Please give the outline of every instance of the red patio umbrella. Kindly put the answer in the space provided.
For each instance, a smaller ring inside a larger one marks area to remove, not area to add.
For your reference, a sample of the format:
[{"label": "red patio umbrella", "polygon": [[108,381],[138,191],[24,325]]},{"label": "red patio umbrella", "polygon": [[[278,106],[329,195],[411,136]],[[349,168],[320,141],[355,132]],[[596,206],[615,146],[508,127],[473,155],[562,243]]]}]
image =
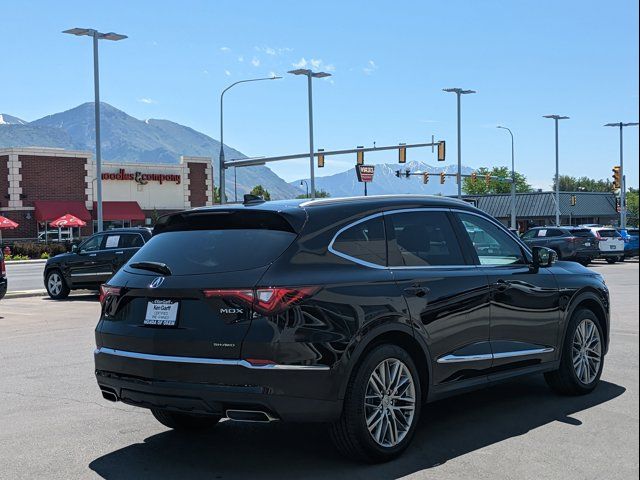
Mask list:
[{"label": "red patio umbrella", "polygon": [[71,214],[66,214],[51,222],[50,221],[50,226],[56,228],[62,228],[81,227],[86,226],[87,223]]},{"label": "red patio umbrella", "polygon": [[19,224],[5,217],[0,215],[0,245],[2,242],[2,230],[5,229],[13,229],[18,228]]}]

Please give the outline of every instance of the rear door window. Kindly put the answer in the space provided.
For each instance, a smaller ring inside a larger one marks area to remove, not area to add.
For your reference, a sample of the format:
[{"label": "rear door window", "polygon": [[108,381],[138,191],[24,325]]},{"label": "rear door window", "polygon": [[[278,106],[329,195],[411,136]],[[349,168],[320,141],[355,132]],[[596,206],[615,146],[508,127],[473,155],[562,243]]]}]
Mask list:
[{"label": "rear door window", "polygon": [[142,235],[135,233],[137,234],[125,234],[121,236],[120,243],[120,248],[138,248],[144,245],[144,241]]},{"label": "rear door window", "polygon": [[390,266],[408,267],[439,266],[453,266],[466,264],[459,244],[446,212],[430,211],[424,212],[409,212],[386,214],[385,218],[393,235],[389,243],[390,252],[389,257]]},{"label": "rear door window", "polygon": [[575,236],[576,237],[587,238],[591,238],[595,236],[591,230],[587,229],[574,229],[570,230],[571,235]]},{"label": "rear door window", "polygon": [[331,246],[333,251],[341,256],[378,266],[386,266],[387,260],[386,242],[383,217],[379,216],[356,224],[346,229],[337,235]]}]

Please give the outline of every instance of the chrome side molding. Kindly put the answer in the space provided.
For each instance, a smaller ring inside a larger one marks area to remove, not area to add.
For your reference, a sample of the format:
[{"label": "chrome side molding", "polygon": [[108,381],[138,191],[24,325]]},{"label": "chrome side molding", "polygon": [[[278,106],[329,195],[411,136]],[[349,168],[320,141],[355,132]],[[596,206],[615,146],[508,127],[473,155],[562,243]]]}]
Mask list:
[{"label": "chrome side molding", "polygon": [[261,370],[278,370],[311,371],[326,371],[330,370],[330,366],[320,365],[297,365],[265,364],[255,365],[245,360],[221,359],[197,357],[174,356],[151,354],[112,349],[106,347],[102,347],[94,350],[94,355],[104,354],[135,359],[153,361],[179,363],[199,364],[223,366],[238,366],[250,369]]},{"label": "chrome side molding", "polygon": [[516,357],[536,355],[555,352],[555,349],[551,347],[516,351],[501,352],[490,354],[466,355],[453,355],[451,354],[438,358],[437,363],[441,364],[456,363],[469,362],[487,360],[491,360]]}]

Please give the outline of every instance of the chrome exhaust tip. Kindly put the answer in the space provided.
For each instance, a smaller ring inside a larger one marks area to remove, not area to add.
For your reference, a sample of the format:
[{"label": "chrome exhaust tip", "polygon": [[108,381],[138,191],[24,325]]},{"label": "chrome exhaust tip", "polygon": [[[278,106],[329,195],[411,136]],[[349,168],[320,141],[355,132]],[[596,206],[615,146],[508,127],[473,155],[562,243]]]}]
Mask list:
[{"label": "chrome exhaust tip", "polygon": [[268,413],[263,411],[251,410],[230,409],[225,412],[227,418],[234,421],[243,422],[268,423],[278,421],[278,418],[274,417]]},{"label": "chrome exhaust tip", "polygon": [[100,387],[103,398],[107,400],[112,402],[116,402],[118,401],[118,397],[114,389],[106,387]]}]

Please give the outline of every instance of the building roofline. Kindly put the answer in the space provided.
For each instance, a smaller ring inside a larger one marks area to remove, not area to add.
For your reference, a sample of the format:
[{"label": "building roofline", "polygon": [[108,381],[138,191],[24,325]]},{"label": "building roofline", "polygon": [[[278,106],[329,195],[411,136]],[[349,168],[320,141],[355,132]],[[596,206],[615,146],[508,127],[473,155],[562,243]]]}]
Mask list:
[{"label": "building roofline", "polygon": [[21,155],[45,156],[62,157],[70,157],[93,158],[93,153],[89,151],[69,150],[63,148],[41,147],[37,147],[14,147],[0,148],[0,155],[10,155],[14,154]]}]

